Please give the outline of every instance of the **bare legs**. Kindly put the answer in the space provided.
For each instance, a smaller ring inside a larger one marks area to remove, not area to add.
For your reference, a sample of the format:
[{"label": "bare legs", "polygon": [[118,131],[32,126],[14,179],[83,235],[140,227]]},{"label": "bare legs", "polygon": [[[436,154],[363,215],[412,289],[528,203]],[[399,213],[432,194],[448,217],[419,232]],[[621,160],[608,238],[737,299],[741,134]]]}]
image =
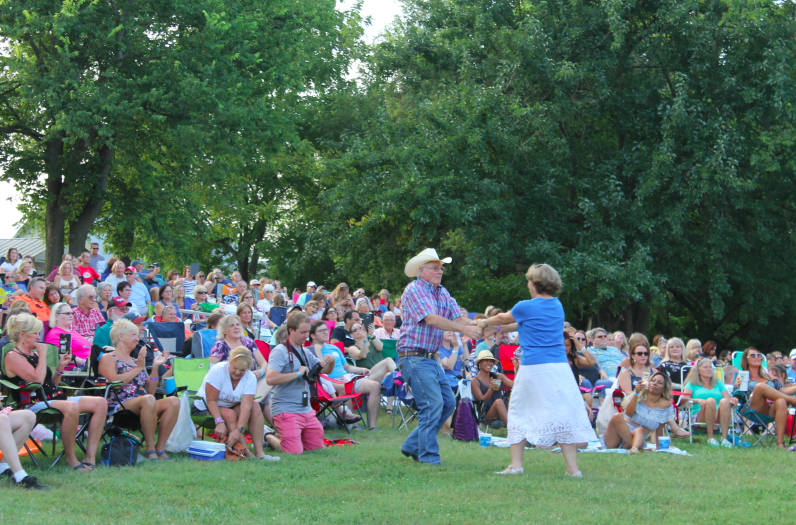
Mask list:
[{"label": "bare legs", "polygon": [[[246,456],[261,458],[265,455],[263,449],[264,422],[263,415],[256,403],[252,405],[247,423],[252,442],[254,449],[254,454],[252,454],[247,445],[245,438],[242,433],[239,442],[246,447]],[[220,407],[221,414],[228,429],[236,429],[241,408],[239,404],[232,408]]]},{"label": "bare legs", "polygon": [[721,427],[722,440],[726,440],[728,433],[732,409],[732,405],[728,399],[722,399],[717,406],[715,399],[709,398],[704,408],[698,412],[697,422],[704,422],[706,426],[707,437],[709,440],[714,438],[714,429],[717,418],[717,416]]},{"label": "bare legs", "polygon": [[381,383],[376,381],[367,379],[361,382],[357,391],[357,392],[368,396],[367,406],[368,416],[368,421],[370,429],[377,427],[377,421],[380,409],[381,395]]},{"label": "bare legs", "polygon": [[[784,443],[784,434],[786,429],[788,412],[787,411],[788,405],[796,406],[796,397],[786,395],[767,385],[759,382],[755,387],[751,398],[749,402],[751,408],[757,412],[767,415],[775,420],[777,435],[777,445],[781,448],[785,448]],[[767,401],[773,401],[773,403],[769,406]]]},{"label": "bare legs", "polygon": [[[163,451],[166,443],[176,423],[179,412],[180,400],[176,397],[167,397],[156,401],[153,395],[142,395],[124,402],[124,407],[139,416],[144,437],[147,451]],[[155,428],[159,429],[157,442],[155,442]],[[161,419],[158,424],[158,415]],[[167,457],[162,453],[162,457]]]},{"label": "bare legs", "polygon": [[0,415],[0,449],[3,453],[3,461],[8,463],[13,475],[23,469],[19,459],[18,453],[28,438],[30,433],[35,425],[36,417],[34,413],[28,410],[12,411],[9,415]]},{"label": "bare legs", "polygon": [[[566,465],[566,472],[571,475],[577,474],[579,470],[577,466],[577,449],[586,447],[585,443],[577,444],[560,444],[563,456],[564,456]],[[520,443],[510,445],[511,457],[511,465],[503,472],[510,473],[511,468],[515,471],[523,468],[524,450],[527,442],[524,440]]]},{"label": "bare legs", "polygon": [[80,465],[75,453],[75,441],[80,413],[91,413],[86,453],[83,462],[94,466],[99,443],[106,420],[107,410],[107,401],[101,397],[82,396],[78,402],[63,400],[51,401],[50,405],[60,411],[64,417],[61,426],[61,435],[64,448],[64,455],[66,463],[73,468]]},{"label": "bare legs", "polygon": [[486,415],[486,420],[498,418],[505,424],[507,424],[507,408],[503,399],[496,399],[492,404],[489,410]]}]

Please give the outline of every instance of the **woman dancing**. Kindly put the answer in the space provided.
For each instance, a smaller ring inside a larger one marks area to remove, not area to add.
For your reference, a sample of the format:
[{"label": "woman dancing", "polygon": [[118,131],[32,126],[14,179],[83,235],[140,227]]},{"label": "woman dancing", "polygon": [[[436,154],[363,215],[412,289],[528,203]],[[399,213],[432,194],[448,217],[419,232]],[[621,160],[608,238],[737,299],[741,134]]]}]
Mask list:
[{"label": "woman dancing", "polygon": [[523,474],[523,455],[526,441],[536,445],[549,446],[559,443],[566,462],[566,476],[582,478],[576,462],[577,448],[585,448],[585,443],[597,439],[584,410],[584,402],[569,365],[561,335],[564,328],[564,310],[556,295],[560,292],[562,284],[558,271],[546,264],[538,264],[530,267],[526,274],[532,299],[519,302],[511,311],[478,321],[479,327],[517,323],[522,351],[521,365],[517,374],[508,413],[508,439],[511,446],[512,464],[499,474]]}]

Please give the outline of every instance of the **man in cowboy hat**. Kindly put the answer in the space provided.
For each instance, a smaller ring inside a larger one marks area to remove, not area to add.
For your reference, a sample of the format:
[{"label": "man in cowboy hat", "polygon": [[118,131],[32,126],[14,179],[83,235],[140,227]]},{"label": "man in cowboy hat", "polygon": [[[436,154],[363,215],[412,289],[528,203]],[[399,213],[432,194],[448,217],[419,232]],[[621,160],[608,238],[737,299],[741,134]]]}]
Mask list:
[{"label": "man in cowboy hat", "polygon": [[403,444],[401,450],[404,455],[420,462],[441,465],[437,435],[443,424],[454,411],[455,401],[445,373],[436,359],[436,353],[442,345],[444,331],[458,332],[476,340],[480,330],[473,326],[468,316],[463,316],[457,303],[445,288],[440,285],[444,265],[451,262],[450,258],[441,259],[434,249],[428,248],[408,261],[405,267],[405,273],[409,278],[418,278],[408,285],[402,296],[402,315],[403,323],[397,346],[399,367],[404,378],[408,383],[418,408],[418,425]]}]

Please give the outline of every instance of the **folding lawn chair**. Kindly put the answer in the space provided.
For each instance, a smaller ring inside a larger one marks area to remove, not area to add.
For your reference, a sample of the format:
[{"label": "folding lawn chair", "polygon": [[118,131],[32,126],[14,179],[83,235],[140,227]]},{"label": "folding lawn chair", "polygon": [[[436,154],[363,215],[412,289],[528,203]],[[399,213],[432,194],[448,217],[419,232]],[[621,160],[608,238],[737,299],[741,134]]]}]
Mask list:
[{"label": "folding lawn chair", "polygon": [[[52,455],[55,456],[58,426],[63,422],[63,414],[57,409],[51,406],[45,395],[42,385],[38,383],[28,383],[23,386],[18,386],[7,380],[4,364],[6,355],[16,347],[16,343],[12,342],[3,346],[0,358],[0,384],[6,392],[17,391],[22,399],[29,398],[32,405],[40,401],[45,403],[46,408],[36,413],[36,424],[49,427],[53,434]],[[57,366],[60,358],[58,347],[50,344],[45,344],[48,348],[47,355],[47,366],[53,371]],[[76,435],[76,444],[85,452],[84,440],[91,414],[80,414],[84,418],[84,422]],[[91,390],[91,388],[82,387],[75,387],[59,384],[58,389],[68,391],[68,395],[73,395],[80,390]],[[31,437],[31,439],[46,458],[48,456],[40,442]],[[38,462],[26,443],[25,447],[34,463],[38,467]],[[55,466],[64,454],[63,450],[54,460],[51,466]]]},{"label": "folding lawn chair", "polygon": [[395,422],[398,415],[401,417],[401,423],[398,428],[399,430],[404,429],[408,430],[408,424],[417,419],[418,409],[408,385],[403,378],[400,372],[397,371],[387,376],[388,378],[392,376],[393,388],[395,399],[393,407],[393,428],[395,428]]},{"label": "folding lawn chair", "polygon": [[[192,402],[201,398],[196,395],[205,377],[212,365],[209,362],[209,358],[195,358],[189,359],[175,358],[172,363],[175,381],[178,388],[185,387],[188,394]],[[204,416],[197,416],[191,415],[192,422],[202,429],[202,438],[204,438],[204,430],[210,430],[211,431],[215,429],[215,423],[212,417],[208,414]]]},{"label": "folding lawn chair", "polygon": [[182,350],[185,340],[185,324],[178,322],[152,322],[148,324],[148,328],[154,343],[161,352],[167,351],[172,355],[178,355]]},{"label": "folding lawn chair", "polygon": [[325,375],[320,375],[320,377],[333,383],[341,384],[345,384],[345,394],[340,396],[331,396],[319,383],[315,389],[315,395],[311,396],[310,404],[317,414],[319,420],[324,421],[329,415],[333,415],[338,424],[346,429],[350,435],[351,431],[348,425],[335,408],[350,401],[359,414],[360,420],[364,420],[361,410],[363,395],[355,392],[354,391],[354,382],[358,377],[346,383],[332,379]]},{"label": "folding lawn chair", "polygon": [[211,349],[217,340],[217,329],[204,329],[196,331],[191,339],[191,354],[193,358],[208,358],[210,355]]},{"label": "folding lawn chair", "polygon": [[736,391],[732,395],[740,400],[735,411],[738,415],[742,424],[741,436],[746,435],[756,435],[755,429],[760,429],[758,439],[750,446],[753,448],[768,438],[770,440],[769,445],[776,444],[776,425],[774,419],[766,415],[753,410],[749,405],[752,396],[746,392]]},{"label": "folding lawn chair", "polygon": [[268,315],[271,321],[278,327],[282,325],[286,320],[288,308],[286,307],[274,307],[272,306],[269,311]]}]

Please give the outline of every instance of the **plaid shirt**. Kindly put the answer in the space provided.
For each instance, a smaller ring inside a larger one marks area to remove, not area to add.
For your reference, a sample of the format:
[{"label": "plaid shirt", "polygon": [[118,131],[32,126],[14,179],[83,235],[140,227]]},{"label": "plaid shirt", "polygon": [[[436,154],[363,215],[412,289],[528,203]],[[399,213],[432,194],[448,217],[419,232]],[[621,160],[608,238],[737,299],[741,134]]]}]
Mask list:
[{"label": "plaid shirt", "polygon": [[427,324],[424,320],[428,315],[436,314],[451,321],[461,316],[460,307],[443,286],[435,286],[419,278],[408,285],[402,297],[402,321],[401,332],[397,345],[398,352],[413,351],[417,350],[432,353],[437,352],[443,342],[443,330]]},{"label": "plaid shirt", "polygon": [[71,330],[76,332],[85,337],[88,341],[93,342],[95,330],[106,322],[98,308],[91,308],[87,315],[80,307],[73,308],[73,319],[71,327]]}]

